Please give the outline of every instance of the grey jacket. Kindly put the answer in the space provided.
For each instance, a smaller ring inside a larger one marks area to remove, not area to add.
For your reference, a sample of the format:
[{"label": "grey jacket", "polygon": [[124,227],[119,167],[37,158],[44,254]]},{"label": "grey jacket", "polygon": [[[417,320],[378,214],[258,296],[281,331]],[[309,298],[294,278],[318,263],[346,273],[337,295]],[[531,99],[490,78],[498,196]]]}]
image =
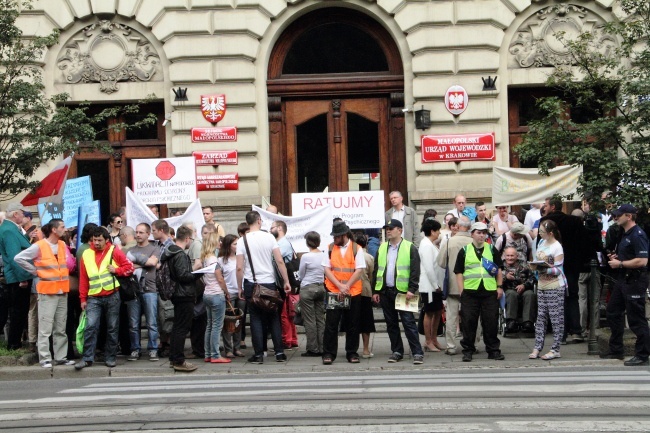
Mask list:
[{"label": "grey jacket", "polygon": [[459,232],[456,235],[450,238],[447,242],[443,242],[440,248],[440,254],[438,255],[437,262],[442,269],[449,268],[449,295],[459,295],[459,288],[453,271],[455,266],[456,260],[458,256],[458,252],[465,246],[473,242],[469,232]]},{"label": "grey jacket", "polygon": [[[420,224],[415,210],[407,206],[404,206],[404,213],[402,238],[412,242],[418,248],[420,240],[421,239]],[[392,219],[394,208],[391,207],[385,214],[386,224]]]}]

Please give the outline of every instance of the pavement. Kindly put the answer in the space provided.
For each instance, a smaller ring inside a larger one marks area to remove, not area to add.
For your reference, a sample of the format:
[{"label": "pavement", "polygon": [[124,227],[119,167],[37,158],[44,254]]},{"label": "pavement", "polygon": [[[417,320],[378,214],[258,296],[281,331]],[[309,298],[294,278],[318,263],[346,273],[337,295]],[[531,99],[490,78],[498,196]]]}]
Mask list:
[{"label": "pavement", "polygon": [[[549,361],[528,359],[528,355],[532,350],[535,338],[527,338],[522,335],[504,338],[500,336],[501,350],[505,357],[503,361],[488,360],[483,342],[478,343],[479,354],[475,354],[472,362],[462,362],[462,353],[451,356],[441,352],[425,352],[424,364],[414,365],[408,350],[408,345],[402,332],[403,341],[407,348],[403,361],[396,363],[387,363],[391,353],[388,335],[384,330],[371,335],[371,346],[374,357],[367,359],[362,358],[359,364],[348,363],[344,355],[345,336],[339,336],[339,355],[332,365],[323,365],[319,357],[302,357],[301,353],[305,351],[306,338],[304,334],[299,333],[299,348],[285,352],[288,359],[285,363],[276,362],[272,351],[262,364],[251,364],[246,360],[253,352],[248,338],[249,348],[242,350],[247,356],[243,358],[234,358],[230,364],[209,364],[200,359],[187,360],[199,367],[194,373],[176,372],[169,367],[169,361],[162,358],[158,361],[150,362],[146,353],[137,361],[128,361],[125,356],[118,356],[116,368],[109,368],[97,361],[92,367],[77,371],[71,366],[56,366],[46,370],[38,364],[27,366],[0,366],[0,381],[63,378],[169,376],[181,376],[191,374],[209,375],[256,374],[299,374],[305,372],[324,372],[339,371],[343,372],[409,370],[487,369],[506,368],[542,368],[557,367],[602,366],[622,367],[622,361],[614,360],[602,360],[596,355],[588,355],[589,343],[568,344],[561,347],[561,358]],[[549,350],[552,343],[552,335],[547,333],[544,353]],[[438,340],[444,345],[444,337]],[[186,348],[190,351],[188,338]],[[420,341],[425,341],[422,335]]]}]

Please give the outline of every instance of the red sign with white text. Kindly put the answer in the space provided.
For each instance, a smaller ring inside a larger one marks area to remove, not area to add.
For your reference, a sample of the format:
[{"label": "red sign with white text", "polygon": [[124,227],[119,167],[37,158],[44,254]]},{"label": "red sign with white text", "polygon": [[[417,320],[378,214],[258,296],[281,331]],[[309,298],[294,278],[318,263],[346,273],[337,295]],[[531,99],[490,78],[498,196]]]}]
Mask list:
[{"label": "red sign with white text", "polygon": [[426,135],[421,137],[421,148],[422,162],[426,163],[450,161],[491,160],[495,160],[495,138],[494,133],[487,133],[485,134],[468,134],[446,135]]},{"label": "red sign with white text", "polygon": [[221,173],[201,174],[197,173],[196,178],[197,190],[200,191],[225,190],[238,190],[238,173]]},{"label": "red sign with white text", "polygon": [[197,166],[202,165],[208,165],[212,166],[217,165],[234,165],[238,164],[238,155],[237,150],[227,150],[223,151],[194,151],[193,154]]},{"label": "red sign with white text", "polygon": [[204,142],[237,141],[237,127],[214,127],[210,128],[191,128],[191,140],[193,143]]}]

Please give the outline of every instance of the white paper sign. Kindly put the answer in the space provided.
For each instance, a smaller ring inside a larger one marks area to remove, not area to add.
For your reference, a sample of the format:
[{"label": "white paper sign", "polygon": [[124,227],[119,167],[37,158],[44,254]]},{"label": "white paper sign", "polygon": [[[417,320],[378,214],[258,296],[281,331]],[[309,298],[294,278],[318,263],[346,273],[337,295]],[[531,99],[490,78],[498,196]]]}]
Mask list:
[{"label": "white paper sign", "polygon": [[298,193],[292,194],[292,211],[294,216],[301,216],[327,206],[332,206],[332,218],[342,218],[348,225],[351,229],[374,228],[382,228],[385,224],[384,191],[350,191],[348,192],[306,193]]},{"label": "white paper sign", "polygon": [[[137,224],[144,223],[151,225],[152,222],[158,219],[151,211],[145,203],[137,197],[131,189],[126,187],[126,222],[129,227],[135,228]],[[199,199],[193,201],[182,216],[164,218],[168,225],[176,230],[185,222],[189,221],[193,222],[199,235],[204,224],[205,224]]]},{"label": "white paper sign", "polygon": [[262,219],[262,229],[268,231],[273,221],[284,221],[287,226],[287,230],[286,237],[292,245],[296,252],[309,252],[304,236],[307,232],[312,231],[319,232],[321,239],[320,250],[324,251],[333,240],[330,235],[332,227],[332,212],[329,206],[321,208],[301,216],[287,216],[270,213],[254,205],[253,204],[252,210],[259,212]]},{"label": "white paper sign", "polygon": [[132,159],[132,168],[133,192],[146,204],[157,204],[184,203],[191,202],[197,199],[195,157],[181,157],[179,158],[147,159]]}]

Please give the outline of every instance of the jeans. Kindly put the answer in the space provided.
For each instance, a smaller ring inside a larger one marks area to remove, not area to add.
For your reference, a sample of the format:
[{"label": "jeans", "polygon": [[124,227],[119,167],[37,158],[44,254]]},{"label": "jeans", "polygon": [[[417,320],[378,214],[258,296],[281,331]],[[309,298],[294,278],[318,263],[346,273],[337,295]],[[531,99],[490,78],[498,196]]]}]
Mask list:
[{"label": "jeans", "polygon": [[403,356],[404,354],[404,347],[400,333],[398,318],[398,313],[403,326],[405,335],[408,341],[412,355],[423,355],[424,353],[419,338],[416,321],[413,312],[399,311],[395,309],[395,301],[397,293],[397,289],[385,287],[380,296],[380,302],[383,312],[391,345],[391,349],[392,353],[398,353]]},{"label": "jeans", "polygon": [[[250,302],[247,302],[250,316],[250,328],[254,351],[255,356],[262,357],[264,350],[264,341],[266,337],[266,330],[270,331],[276,355],[284,354],[282,339],[282,334],[280,322],[280,312],[268,312],[258,308]],[[247,301],[251,299],[254,284],[248,280],[244,280],[244,289]],[[277,289],[274,283],[262,284],[267,288]]]},{"label": "jeans", "polygon": [[187,334],[190,330],[194,313],[194,301],[192,297],[178,297],[171,300],[174,306],[174,319],[173,326],[170,338],[170,361],[176,365],[182,365],[185,361],[184,349]]},{"label": "jeans", "polygon": [[115,292],[107,296],[88,297],[85,311],[87,318],[86,328],[84,334],[84,341],[83,360],[93,362],[94,358],[101,318],[104,316],[107,324],[107,331],[106,342],[104,348],[105,362],[115,362],[117,348],[119,328],[119,323],[120,297],[119,292]]},{"label": "jeans", "polygon": [[223,326],[226,307],[225,298],[225,294],[215,294],[217,295],[203,294],[203,301],[206,308],[207,318],[207,322],[204,339],[204,348],[205,358],[216,359],[220,357],[219,346],[219,342]]},{"label": "jeans", "polygon": [[130,346],[130,350],[140,352],[141,348],[141,317],[144,312],[148,333],[148,340],[147,351],[158,350],[158,337],[159,337],[157,320],[158,308],[158,293],[141,293],[135,298],[127,303],[129,322]]}]

